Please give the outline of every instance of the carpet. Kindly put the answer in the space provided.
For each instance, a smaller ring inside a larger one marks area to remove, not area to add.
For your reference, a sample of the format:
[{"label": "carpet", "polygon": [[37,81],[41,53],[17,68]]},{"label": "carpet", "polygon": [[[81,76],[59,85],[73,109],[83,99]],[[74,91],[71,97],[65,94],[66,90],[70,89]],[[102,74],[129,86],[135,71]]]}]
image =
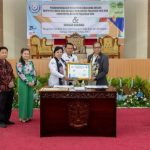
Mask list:
[{"label": "carpet", "polygon": [[32,121],[27,123],[22,123],[18,121],[18,110],[13,110],[12,113],[11,120],[15,122],[15,125],[11,125],[6,128],[0,128],[0,150],[150,150],[150,108],[144,108],[140,109],[134,108],[117,108],[117,138],[109,137],[91,137],[69,136],[61,137],[63,136],[49,137],[44,137],[40,138],[40,111],[36,109],[34,112],[34,117]]}]

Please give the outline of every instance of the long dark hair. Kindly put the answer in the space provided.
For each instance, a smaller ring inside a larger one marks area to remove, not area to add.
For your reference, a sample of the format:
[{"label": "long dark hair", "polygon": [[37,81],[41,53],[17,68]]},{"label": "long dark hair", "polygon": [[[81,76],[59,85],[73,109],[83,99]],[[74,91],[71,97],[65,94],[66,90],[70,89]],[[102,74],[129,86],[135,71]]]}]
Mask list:
[{"label": "long dark hair", "polygon": [[25,66],[25,62],[22,56],[22,53],[23,55],[24,51],[28,51],[30,54],[30,50],[27,48],[22,48],[20,54],[21,52],[21,58],[20,56],[19,62],[21,62],[23,66],[24,64]]}]

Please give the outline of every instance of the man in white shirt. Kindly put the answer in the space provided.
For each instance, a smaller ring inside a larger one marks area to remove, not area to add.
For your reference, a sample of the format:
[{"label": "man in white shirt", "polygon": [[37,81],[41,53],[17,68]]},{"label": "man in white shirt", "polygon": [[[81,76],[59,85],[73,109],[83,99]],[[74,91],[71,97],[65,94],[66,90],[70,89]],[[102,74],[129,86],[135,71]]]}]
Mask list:
[{"label": "man in white shirt", "polygon": [[[66,63],[71,62],[71,63],[74,62],[78,62],[78,59],[76,55],[74,54],[73,53],[74,49],[74,45],[71,43],[66,43],[65,47],[65,51],[62,56],[62,58]],[[74,83],[70,80],[68,81],[67,82],[68,85],[72,85]]]},{"label": "man in white shirt", "polygon": [[65,51],[62,56],[62,59],[65,60],[66,64],[68,62],[78,62],[78,59],[76,55],[74,54],[73,53],[74,49],[74,45],[71,43],[66,43],[65,47]]}]

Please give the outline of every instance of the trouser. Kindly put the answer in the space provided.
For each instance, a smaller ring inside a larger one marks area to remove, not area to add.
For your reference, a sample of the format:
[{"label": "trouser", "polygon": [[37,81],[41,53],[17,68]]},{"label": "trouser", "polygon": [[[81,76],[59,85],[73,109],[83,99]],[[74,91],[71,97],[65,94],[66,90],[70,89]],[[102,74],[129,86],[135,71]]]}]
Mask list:
[{"label": "trouser", "polygon": [[12,107],[13,100],[14,92],[12,89],[11,91],[5,92],[0,92],[0,122],[6,122],[10,119]]}]

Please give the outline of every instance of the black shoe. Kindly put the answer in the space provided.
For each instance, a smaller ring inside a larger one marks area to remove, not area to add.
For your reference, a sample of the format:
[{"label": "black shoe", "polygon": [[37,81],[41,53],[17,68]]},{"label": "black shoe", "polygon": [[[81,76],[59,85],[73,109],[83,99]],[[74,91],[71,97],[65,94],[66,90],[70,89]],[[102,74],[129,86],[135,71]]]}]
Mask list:
[{"label": "black shoe", "polygon": [[8,127],[7,126],[5,123],[1,122],[0,123],[0,127],[4,128]]},{"label": "black shoe", "polygon": [[15,123],[11,121],[7,121],[6,123],[7,125],[11,125],[15,124]]}]

